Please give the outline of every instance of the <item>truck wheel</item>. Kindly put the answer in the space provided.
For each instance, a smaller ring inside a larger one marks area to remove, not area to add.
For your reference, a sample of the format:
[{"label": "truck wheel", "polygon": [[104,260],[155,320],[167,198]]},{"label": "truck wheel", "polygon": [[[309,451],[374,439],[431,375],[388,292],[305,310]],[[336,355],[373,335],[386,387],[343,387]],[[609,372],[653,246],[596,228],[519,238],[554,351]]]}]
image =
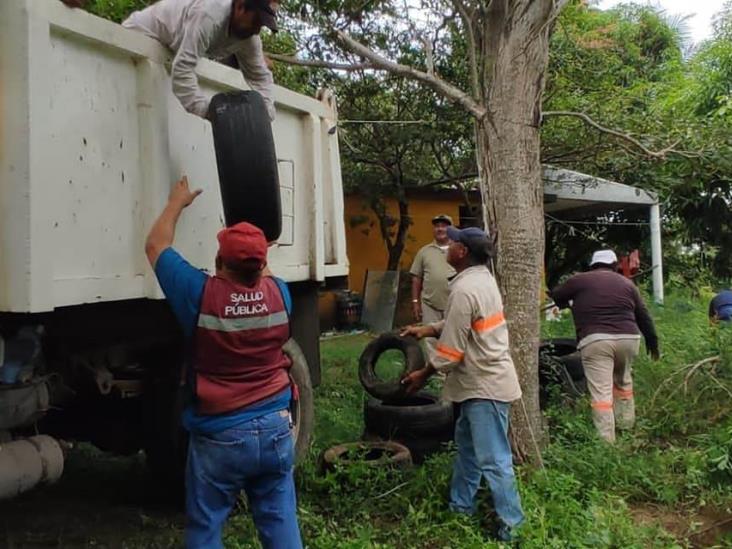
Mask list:
[{"label": "truck wheel", "polygon": [[313,391],[308,364],[300,347],[294,339],[290,339],[284,347],[284,352],[293,360],[290,374],[299,391],[299,399],[292,404],[293,432],[294,430],[296,459],[300,461],[305,457],[309,448],[314,426],[314,412]]}]

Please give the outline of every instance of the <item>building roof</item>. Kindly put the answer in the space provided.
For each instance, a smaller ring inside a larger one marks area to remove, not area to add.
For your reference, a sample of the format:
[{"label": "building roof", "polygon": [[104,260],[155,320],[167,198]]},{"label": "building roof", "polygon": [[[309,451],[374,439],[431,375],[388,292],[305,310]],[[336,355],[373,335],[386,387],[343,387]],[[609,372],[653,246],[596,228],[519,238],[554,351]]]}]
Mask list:
[{"label": "building roof", "polygon": [[[659,202],[656,193],[631,186],[571,170],[544,165],[542,176],[544,184],[544,211],[551,214],[570,212],[580,215],[607,212],[607,211],[650,206]],[[408,197],[435,200],[456,200],[464,203],[465,194],[457,189],[449,188],[422,187],[407,189]],[[469,191],[471,196],[479,200],[478,189]]]},{"label": "building roof", "polygon": [[590,213],[596,211],[641,207],[647,207],[659,202],[655,193],[627,185],[578,172],[546,165],[543,170],[544,192],[544,208],[547,213],[565,212],[571,210],[578,213]]}]

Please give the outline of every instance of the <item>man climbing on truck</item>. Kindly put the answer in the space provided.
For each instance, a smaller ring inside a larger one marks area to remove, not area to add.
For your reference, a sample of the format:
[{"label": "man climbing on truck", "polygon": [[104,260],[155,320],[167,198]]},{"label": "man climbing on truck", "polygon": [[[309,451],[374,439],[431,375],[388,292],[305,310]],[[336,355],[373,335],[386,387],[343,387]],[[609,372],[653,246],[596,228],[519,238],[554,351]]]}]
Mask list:
[{"label": "man climbing on truck", "polygon": [[201,191],[190,191],[185,177],[172,188],[167,205],[154,224],[147,238],[145,251],[165,295],[187,338],[191,342],[185,377],[189,401],[183,413],[183,424],[190,433],[186,472],[186,544],[188,548],[221,547],[222,527],[241,490],[246,493],[261,543],[265,549],[298,549],[302,547],[296,512],[296,498],[293,474],[294,450],[290,404],[294,390],[289,374],[292,362],[282,349],[290,337],[289,321],[291,298],[285,282],[270,275],[267,266],[267,242],[262,230],[244,221],[219,231],[215,276],[210,276],[192,266],[172,248],[177,221],[183,210],[195,200]]},{"label": "man climbing on truck", "polygon": [[[135,30],[155,39],[174,52],[171,73],[173,91],[186,111],[204,118],[208,117],[210,98],[201,92],[195,70],[200,58],[204,56],[219,60],[234,56],[246,81],[252,89],[260,93],[264,99],[270,119],[275,120],[275,109],[273,99],[273,77],[264,57],[262,43],[259,34],[263,26],[277,33],[277,14],[279,3],[275,0],[160,0],[145,9],[133,13],[121,24],[126,28]],[[69,7],[80,7],[85,0],[62,0]]]}]

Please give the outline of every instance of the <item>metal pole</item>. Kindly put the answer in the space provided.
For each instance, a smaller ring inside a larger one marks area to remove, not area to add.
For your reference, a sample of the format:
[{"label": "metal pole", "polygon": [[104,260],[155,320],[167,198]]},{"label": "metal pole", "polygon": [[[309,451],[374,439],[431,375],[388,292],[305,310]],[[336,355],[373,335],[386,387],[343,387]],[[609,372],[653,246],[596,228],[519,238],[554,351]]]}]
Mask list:
[{"label": "metal pole", "polygon": [[661,224],[660,219],[660,205],[657,203],[651,206],[650,211],[651,247],[652,257],[652,277],[654,301],[659,304],[663,304],[664,298],[662,258]]}]

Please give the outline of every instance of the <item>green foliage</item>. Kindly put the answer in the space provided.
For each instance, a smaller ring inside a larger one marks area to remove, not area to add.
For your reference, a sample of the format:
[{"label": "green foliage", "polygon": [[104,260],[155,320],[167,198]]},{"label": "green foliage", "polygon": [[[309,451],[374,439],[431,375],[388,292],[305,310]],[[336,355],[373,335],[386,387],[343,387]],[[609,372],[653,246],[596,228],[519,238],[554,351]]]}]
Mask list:
[{"label": "green foliage", "polygon": [[[729,102],[732,73],[732,35],[729,31],[730,10],[719,15],[716,36],[684,57],[687,50],[681,25],[653,9],[630,4],[605,12],[587,6],[585,2],[573,2],[562,14],[552,39],[544,109],[585,112],[605,126],[626,132],[656,151],[670,145],[695,153],[687,157],[670,154],[664,161],[649,161],[626,143],[596,131],[571,118],[548,118],[542,129],[542,156],[545,161],[658,192],[664,204],[665,259],[681,285],[710,273],[727,279],[732,273],[732,218],[729,212],[732,172]],[[584,257],[599,242],[624,250],[640,247],[643,258],[648,258],[647,233],[634,227],[587,227],[593,238],[550,223],[547,232],[547,269],[554,278],[577,267],[578,257]],[[611,221],[646,221],[646,213],[612,213],[606,217]]]},{"label": "green foliage", "polygon": [[[680,547],[687,546],[659,526],[636,519],[636,507],[661,506],[688,522],[695,508],[712,505],[722,507],[732,503],[732,478],[728,477],[732,442],[732,404],[722,389],[692,384],[683,398],[651,400],[661,380],[680,367],[715,353],[728,333],[709,329],[706,317],[708,291],[690,300],[687,294],[671,295],[665,307],[654,307],[664,356],[658,364],[640,356],[636,370],[636,388],[640,420],[635,432],[623,435],[614,447],[600,442],[595,435],[586,400],[572,406],[559,403],[548,412],[551,441],[545,453],[546,470],[519,467],[520,490],[528,521],[522,532],[522,547]],[[317,466],[317,454],[333,443],[358,439],[361,433],[362,393],[357,381],[357,357],[367,341],[366,337],[329,339],[322,346],[324,384],[318,389],[318,434],[312,459],[298,473],[302,526],[310,547],[492,547],[490,533],[495,524],[487,492],[478,493],[483,518],[454,517],[446,509],[452,453],[437,455],[422,466],[408,471],[375,470],[371,467],[357,466],[323,476]],[[572,320],[566,319],[543,326],[545,337],[572,336]]]},{"label": "green foliage", "polygon": [[154,0],[89,0],[85,5],[85,9],[91,13],[110,20],[120,23],[125,19],[134,11],[140,10],[149,5],[154,3]]}]

